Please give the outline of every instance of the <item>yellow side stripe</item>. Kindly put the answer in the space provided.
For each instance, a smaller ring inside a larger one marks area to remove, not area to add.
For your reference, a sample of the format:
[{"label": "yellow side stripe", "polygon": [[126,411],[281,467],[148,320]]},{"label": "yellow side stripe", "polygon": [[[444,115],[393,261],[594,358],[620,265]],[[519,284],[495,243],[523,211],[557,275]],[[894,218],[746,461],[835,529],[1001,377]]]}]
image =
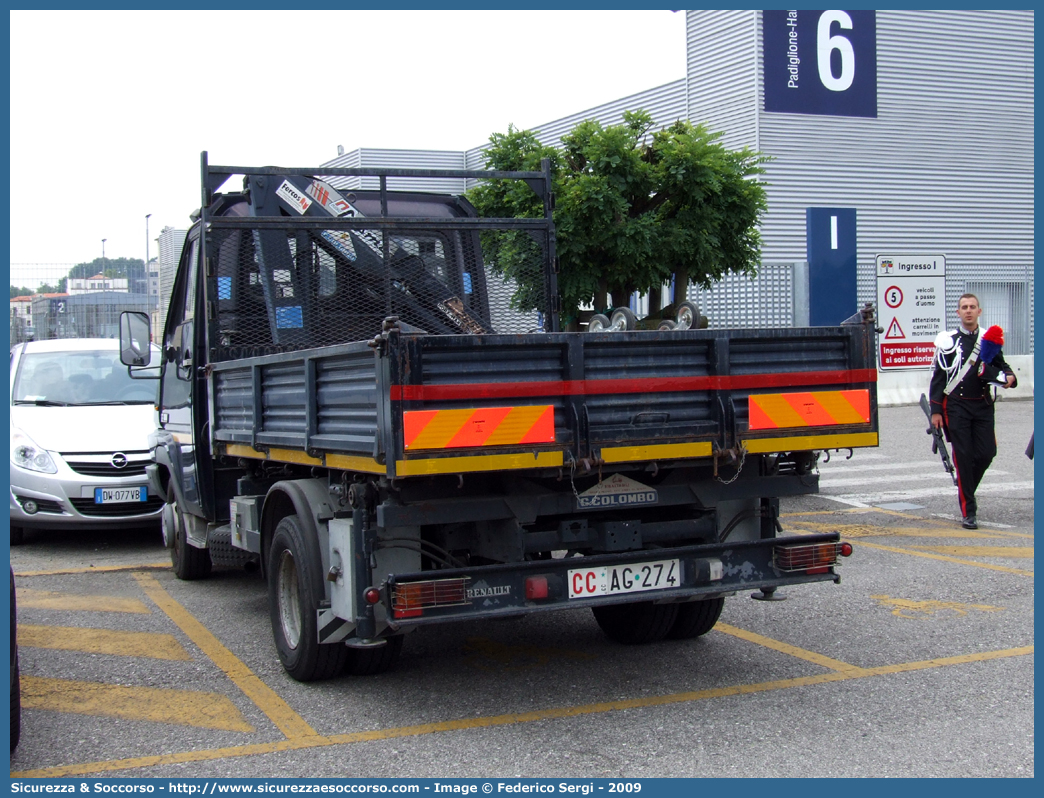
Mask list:
[{"label": "yellow side stripe", "polygon": [[792,451],[803,451],[878,446],[878,432],[820,435],[745,439],[742,443],[748,453],[762,453]]},{"label": "yellow side stripe", "polygon": [[559,467],[563,465],[564,459],[561,451],[518,454],[486,455],[396,461],[396,476],[410,476],[521,469]]},{"label": "yellow side stripe", "polygon": [[385,474],[387,469],[372,458],[339,454],[326,454],[324,459],[313,457],[302,451],[282,448],[271,448],[266,452],[257,451],[250,446],[244,444],[226,443],[225,454],[229,456],[308,465],[323,466],[372,473]]},{"label": "yellow side stripe", "polygon": [[601,457],[604,462],[611,463],[634,461],[643,461],[682,458],[711,457],[713,453],[713,445],[709,442],[697,442],[699,443],[667,444],[627,447],[602,447],[601,452]]}]

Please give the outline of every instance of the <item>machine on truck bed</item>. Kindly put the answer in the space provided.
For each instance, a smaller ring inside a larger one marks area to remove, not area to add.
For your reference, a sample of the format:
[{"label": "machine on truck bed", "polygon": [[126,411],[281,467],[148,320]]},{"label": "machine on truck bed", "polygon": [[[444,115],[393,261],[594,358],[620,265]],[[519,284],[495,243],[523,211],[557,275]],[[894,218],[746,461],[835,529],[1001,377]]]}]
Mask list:
[{"label": "machine on truck bed", "polygon": [[[381,671],[395,663],[405,634],[421,625],[588,606],[607,636],[625,643],[696,637],[714,627],[726,596],[755,588],[768,598],[778,587],[838,579],[839,556],[851,551],[836,533],[785,535],[778,519],[779,497],[816,493],[818,451],[878,445],[873,313],[868,307],[839,326],[795,329],[709,329],[559,333],[550,171],[518,172],[212,166],[202,154],[203,204],[185,242],[166,319],[150,486],[166,500],[162,525],[176,574],[184,580],[205,577],[212,565],[259,563],[267,582],[273,632],[281,663],[299,681]],[[389,179],[511,180],[527,184],[544,202],[542,218],[484,219],[461,197],[389,190]],[[125,314],[121,328],[122,360],[132,367],[148,364],[148,319],[142,314]],[[243,190],[218,192],[232,175],[243,175]],[[378,188],[347,190],[347,180],[374,179]]]}]

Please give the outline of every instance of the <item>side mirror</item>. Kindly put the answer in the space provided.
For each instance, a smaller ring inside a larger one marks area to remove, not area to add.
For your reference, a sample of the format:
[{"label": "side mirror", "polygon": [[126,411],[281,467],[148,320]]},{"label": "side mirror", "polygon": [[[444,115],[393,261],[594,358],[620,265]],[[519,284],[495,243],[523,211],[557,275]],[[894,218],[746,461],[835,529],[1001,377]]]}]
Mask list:
[{"label": "side mirror", "polygon": [[126,311],[120,314],[120,362],[128,366],[149,366],[151,359],[151,338],[149,317],[146,313]]}]

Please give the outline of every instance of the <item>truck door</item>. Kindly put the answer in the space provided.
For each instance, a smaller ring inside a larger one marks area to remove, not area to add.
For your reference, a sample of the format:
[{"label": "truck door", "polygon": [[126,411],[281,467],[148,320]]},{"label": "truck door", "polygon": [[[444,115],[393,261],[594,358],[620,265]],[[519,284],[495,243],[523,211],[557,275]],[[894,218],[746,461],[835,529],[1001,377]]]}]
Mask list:
[{"label": "truck door", "polygon": [[163,355],[164,363],[159,402],[160,444],[162,451],[159,456],[167,460],[174,492],[183,513],[206,517],[206,502],[201,491],[201,475],[199,469],[202,453],[198,450],[193,416],[206,409],[206,389],[198,374],[196,358],[204,349],[198,344],[205,325],[201,317],[197,325],[196,309],[204,307],[199,294],[199,225],[191,230],[184,246],[172,290],[163,339]]}]

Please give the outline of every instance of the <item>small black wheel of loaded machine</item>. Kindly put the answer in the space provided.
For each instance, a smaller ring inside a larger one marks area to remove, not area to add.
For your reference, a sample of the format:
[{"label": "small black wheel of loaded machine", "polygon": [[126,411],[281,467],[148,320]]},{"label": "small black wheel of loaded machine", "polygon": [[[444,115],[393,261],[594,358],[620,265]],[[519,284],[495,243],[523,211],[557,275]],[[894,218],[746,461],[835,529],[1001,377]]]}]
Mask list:
[{"label": "small black wheel of loaded machine", "polygon": [[666,637],[673,639],[689,639],[704,635],[713,628],[720,616],[724,603],[724,598],[719,597],[679,604],[677,617]]},{"label": "small black wheel of loaded machine", "polygon": [[610,316],[610,325],[609,329],[613,331],[631,331],[636,329],[637,325],[637,320],[635,314],[631,311],[629,307],[622,306],[614,310]]},{"label": "small black wheel of loaded machine", "polygon": [[692,302],[687,300],[678,304],[676,311],[677,324],[676,329],[698,329],[700,320],[700,312],[698,307]]},{"label": "small black wheel of loaded machine", "polygon": [[592,611],[599,626],[608,637],[617,642],[630,645],[646,644],[659,641],[665,638],[675,623],[679,604],[657,604],[650,601],[592,607]]},{"label": "small black wheel of loaded machine", "polygon": [[289,515],[280,520],[276,527],[268,556],[267,576],[270,617],[279,658],[286,672],[297,681],[306,682],[331,678],[343,672],[348,658],[348,649],[342,644],[319,645],[317,609],[325,594],[318,544],[307,536],[297,515]]}]

